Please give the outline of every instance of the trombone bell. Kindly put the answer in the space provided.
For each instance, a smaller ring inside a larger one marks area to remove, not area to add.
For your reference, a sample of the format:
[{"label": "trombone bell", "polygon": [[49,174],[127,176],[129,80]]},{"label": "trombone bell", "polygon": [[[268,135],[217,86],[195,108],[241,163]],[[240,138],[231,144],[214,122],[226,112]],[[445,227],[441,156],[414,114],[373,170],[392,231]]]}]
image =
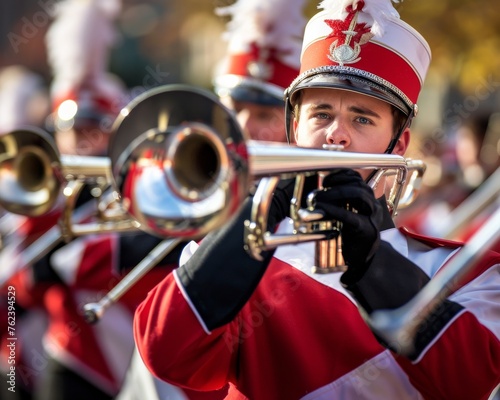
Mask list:
[{"label": "trombone bell", "polygon": [[[219,101],[212,93],[184,85],[168,85],[150,90],[134,100],[122,111],[115,124],[110,145],[110,156],[116,187],[126,211],[146,230],[161,237],[201,237],[228,220],[247,195],[249,185],[248,164],[245,141],[234,116]],[[115,143],[119,140],[129,144],[123,152],[114,152]]]},{"label": "trombone bell", "polygon": [[0,205],[8,211],[17,214],[35,217],[46,213],[52,209],[58,197],[63,181],[57,172],[59,161],[59,155],[52,137],[42,130],[35,128],[29,128],[32,130],[17,130],[6,134],[0,137]]}]

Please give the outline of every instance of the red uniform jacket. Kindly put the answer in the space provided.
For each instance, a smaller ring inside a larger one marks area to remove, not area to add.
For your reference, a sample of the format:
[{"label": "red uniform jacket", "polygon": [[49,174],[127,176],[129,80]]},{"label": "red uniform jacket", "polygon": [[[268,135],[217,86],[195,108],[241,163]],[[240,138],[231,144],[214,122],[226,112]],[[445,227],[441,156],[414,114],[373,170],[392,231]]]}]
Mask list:
[{"label": "red uniform jacket", "polygon": [[[134,325],[135,338],[140,352],[148,368],[158,377],[178,385],[207,390],[217,388],[230,381],[233,386],[227,398],[274,399],[486,399],[500,379],[500,255],[490,252],[450,299],[465,307],[429,345],[415,362],[393,353],[380,345],[362,318],[354,301],[339,283],[339,274],[316,275],[311,273],[314,242],[280,247],[254,293],[235,319],[230,323],[211,332],[206,330],[176,277],[175,271],[158,284],[136,311]],[[382,237],[426,272],[428,276],[433,276],[457,248],[455,244],[418,240],[397,229],[382,232]],[[194,243],[185,249],[186,256],[197,247]]]}]

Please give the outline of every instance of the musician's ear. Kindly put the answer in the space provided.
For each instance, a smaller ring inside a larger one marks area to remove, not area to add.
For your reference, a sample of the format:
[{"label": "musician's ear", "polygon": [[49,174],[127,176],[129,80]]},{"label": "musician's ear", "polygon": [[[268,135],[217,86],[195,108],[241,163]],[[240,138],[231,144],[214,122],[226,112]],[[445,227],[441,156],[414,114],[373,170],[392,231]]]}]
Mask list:
[{"label": "musician's ear", "polygon": [[394,149],[391,154],[395,154],[403,156],[406,152],[409,146],[410,142],[410,128],[406,128],[400,136],[398,140],[395,145]]}]

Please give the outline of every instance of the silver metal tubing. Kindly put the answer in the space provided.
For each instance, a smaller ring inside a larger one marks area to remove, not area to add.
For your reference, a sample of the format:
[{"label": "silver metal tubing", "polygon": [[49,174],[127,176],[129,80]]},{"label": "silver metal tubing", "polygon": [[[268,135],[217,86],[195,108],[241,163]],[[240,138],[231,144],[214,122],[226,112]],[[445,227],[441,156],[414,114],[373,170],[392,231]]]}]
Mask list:
[{"label": "silver metal tubing", "polygon": [[[0,288],[16,273],[23,269],[31,266],[47,254],[64,240],[64,235],[63,230],[60,225],[56,224],[50,228],[36,240],[24,249],[24,240],[10,242],[0,253],[0,263],[2,266],[0,277]],[[73,223],[77,224],[95,214],[95,207],[91,204],[87,203],[76,209],[72,216]]]},{"label": "silver metal tubing", "polygon": [[490,218],[470,239],[441,269],[415,297],[402,307],[392,310],[381,310],[373,312],[371,316],[366,318],[371,328],[387,342],[403,354],[409,354],[412,350],[415,337],[418,328],[443,300],[447,298],[461,278],[469,271],[474,268],[479,260],[500,237],[500,207]]},{"label": "silver metal tubing", "polygon": [[472,194],[453,210],[447,219],[449,223],[442,224],[442,229],[437,234],[437,236],[449,239],[454,239],[468,223],[482,211],[494,203],[495,201],[500,199],[500,167],[481,184]]},{"label": "silver metal tubing", "polygon": [[84,306],[84,317],[88,323],[95,323],[100,320],[107,309],[118,300],[148,272],[156,265],[171,251],[181,242],[181,238],[175,239],[168,239],[161,242],[111,290],[97,303],[89,303]]}]

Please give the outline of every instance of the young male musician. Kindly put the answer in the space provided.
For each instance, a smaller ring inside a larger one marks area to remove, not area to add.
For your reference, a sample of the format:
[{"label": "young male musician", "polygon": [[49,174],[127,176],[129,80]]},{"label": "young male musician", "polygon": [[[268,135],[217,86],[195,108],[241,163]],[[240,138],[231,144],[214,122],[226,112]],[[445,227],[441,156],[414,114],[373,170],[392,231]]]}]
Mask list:
[{"label": "young male musician", "polygon": [[[386,343],[372,332],[360,314],[360,306],[369,314],[376,310],[397,308],[412,298],[459,248],[460,244],[416,236],[395,228],[387,207],[383,181],[373,190],[363,181],[367,174],[341,169],[330,174],[323,181],[324,190],[316,191],[312,206],[328,220],[342,221],[343,255],[348,267],[345,273],[313,274],[314,243],[285,246],[264,253],[262,262],[251,258],[244,249],[244,221],[250,219],[250,199],[242,207],[238,216],[197,244],[188,245],[181,258],[181,266],[156,286],[136,311],[134,323],[136,343],[146,364],[155,375],[171,383],[206,390],[232,383],[228,398],[272,399],[486,399],[500,381],[500,254],[488,253],[474,270],[418,329],[412,353],[398,354],[398,343]],[[410,139],[409,125],[417,110],[416,103],[430,60],[430,50],[421,35],[400,19],[390,1],[324,1],[319,5],[324,9],[310,20],[305,32],[300,75],[287,90],[288,108],[294,112],[290,130],[299,146],[318,147],[328,143],[344,145],[345,151],[404,154]],[[270,213],[270,230],[286,217],[283,192],[276,190]],[[286,218],[277,228],[284,231],[292,229]],[[357,212],[346,210],[347,203]]]}]

